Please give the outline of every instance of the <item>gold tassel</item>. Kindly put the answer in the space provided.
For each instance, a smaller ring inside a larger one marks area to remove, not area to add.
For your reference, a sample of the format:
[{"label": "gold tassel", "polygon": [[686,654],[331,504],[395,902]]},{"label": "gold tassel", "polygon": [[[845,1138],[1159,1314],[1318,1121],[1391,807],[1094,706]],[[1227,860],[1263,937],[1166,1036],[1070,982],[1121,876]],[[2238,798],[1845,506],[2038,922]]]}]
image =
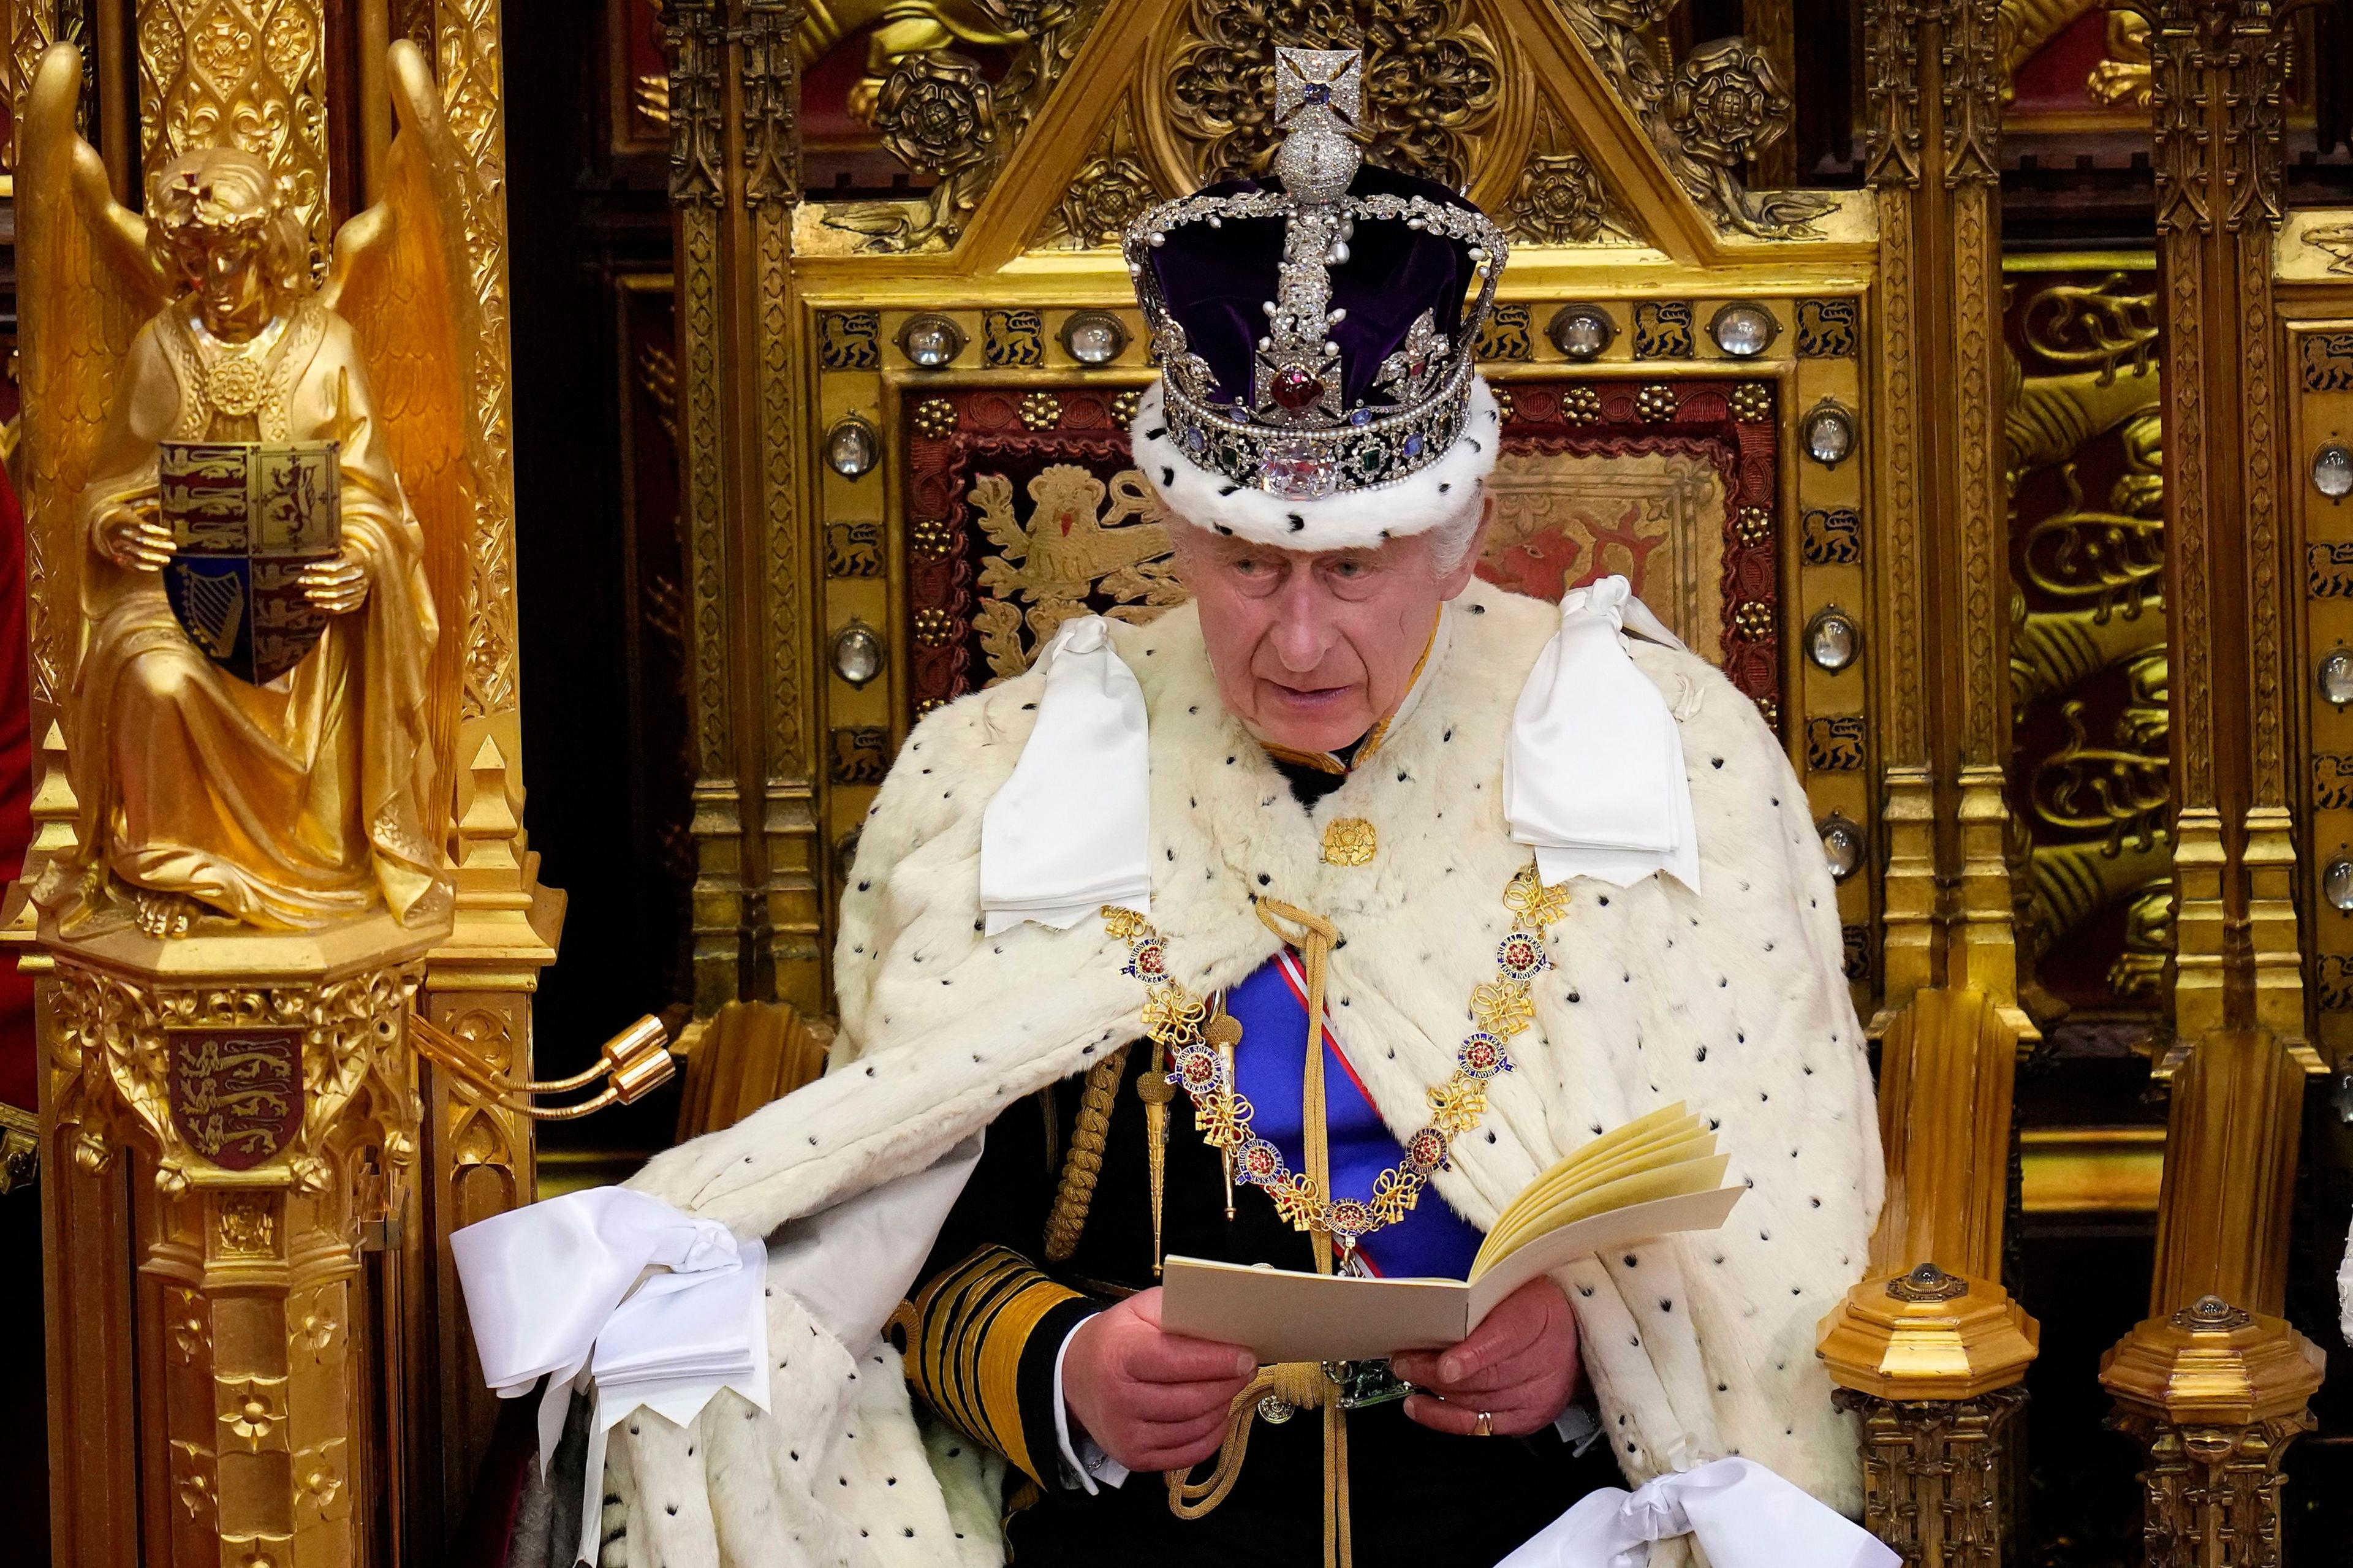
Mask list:
[{"label": "gold tassel", "polygon": [[1062,1166],[1055,1196],[1044,1230],[1043,1255],[1048,1261],[1066,1261],[1075,1250],[1089,1213],[1101,1168],[1112,1109],[1123,1074],[1125,1047],[1095,1064],[1088,1074],[1071,1135],[1071,1146]]},{"label": "gold tassel", "polygon": [[1153,1273],[1155,1279],[1162,1275],[1164,1196],[1169,1108],[1176,1089],[1168,1079],[1165,1047],[1155,1040],[1148,1071],[1138,1082],[1138,1095],[1143,1103],[1146,1126],[1148,1173],[1153,1238]]},{"label": "gold tassel", "polygon": [[[1244,1034],[1241,1026],[1226,1009],[1224,993],[1220,991],[1216,998],[1211,1016],[1203,1030],[1203,1039],[1217,1050],[1227,1085],[1234,1084],[1235,1051]],[[1235,1220],[1234,1190],[1234,1151],[1230,1145],[1219,1149],[1224,1182],[1226,1220],[1230,1224]]]}]

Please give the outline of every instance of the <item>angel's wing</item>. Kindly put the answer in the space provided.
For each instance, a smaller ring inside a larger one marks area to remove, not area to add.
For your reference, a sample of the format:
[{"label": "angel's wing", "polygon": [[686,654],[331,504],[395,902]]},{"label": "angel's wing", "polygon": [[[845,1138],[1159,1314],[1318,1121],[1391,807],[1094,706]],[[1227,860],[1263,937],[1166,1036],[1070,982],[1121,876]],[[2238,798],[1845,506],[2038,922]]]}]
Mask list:
[{"label": "angel's wing", "polygon": [[[403,39],[390,46],[388,72],[402,128],[387,153],[382,198],[346,223],[338,235],[322,300],[349,322],[373,386],[386,446],[423,532],[426,570],[442,630],[433,656],[434,710],[427,717],[436,753],[434,804],[446,811],[464,687],[470,546],[488,520],[499,482],[473,393],[480,318],[469,279],[465,220],[472,167],[448,129],[429,66],[414,45]],[[447,823],[432,820],[426,827],[438,836]]]},{"label": "angel's wing", "polygon": [[170,285],[146,254],[144,221],[113,202],[103,162],[75,129],[83,70],[78,48],[60,43],[43,56],[26,100],[16,174],[21,340],[19,376],[23,403],[19,475],[26,506],[27,580],[31,589],[32,692],[37,701],[52,704],[70,681],[79,648],[79,579],[83,555],[78,521],[79,503],[109,418],[125,357],[142,325],[169,300]]}]

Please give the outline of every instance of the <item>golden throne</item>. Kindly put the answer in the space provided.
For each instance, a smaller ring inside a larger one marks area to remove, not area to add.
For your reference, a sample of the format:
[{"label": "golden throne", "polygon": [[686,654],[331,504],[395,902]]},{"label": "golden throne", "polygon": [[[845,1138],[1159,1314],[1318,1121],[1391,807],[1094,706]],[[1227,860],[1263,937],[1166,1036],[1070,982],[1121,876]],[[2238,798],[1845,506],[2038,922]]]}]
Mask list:
[{"label": "golden throne", "polygon": [[[1790,190],[1798,5],[1751,0],[1745,37],[1703,42],[1672,0],[1360,0],[1327,11],[1346,37],[1272,37],[1286,10],[1217,0],[609,0],[600,12],[598,135],[666,183],[669,255],[613,269],[618,420],[655,642],[675,637],[680,684],[639,748],[684,752],[674,831],[691,1058],[680,1131],[719,1125],[822,1069],[835,901],[875,785],[923,710],[1020,668],[1066,615],[1150,616],[1176,592],[1121,430],[1151,367],[1113,237],[1145,205],[1265,155],[1260,86],[1276,41],[1366,47],[1375,157],[1464,184],[1515,241],[1483,367],[1509,407],[1488,576],[1542,595],[1615,570],[1760,706],[1789,748],[1834,872],[1856,1005],[1878,1037],[1892,1197],[1867,1279],[1825,1329],[1823,1352],[1862,1419],[1872,1524],[1916,1563],[2014,1561],[2025,1477],[2019,1392],[2044,1319],[2116,1322],[2104,1388],[2087,1363],[2066,1372],[2144,1447],[2147,1561],[2273,1565],[2287,1442],[2311,1422],[2312,1343],[2286,1321],[2289,1240],[2300,1138],[2321,1193],[2348,1163],[2342,1131],[2305,1132],[2306,1083],[2353,1048],[2353,223],[2287,205],[2278,149],[2310,122],[2285,24],[2262,0],[2165,5],[2137,31],[2067,1],[1867,5],[1854,30],[1858,190]],[[506,351],[504,57],[498,7],[480,0],[285,0],[264,30],[245,0],[14,0],[11,83],[22,106],[46,45],[89,46],[81,121],[119,200],[182,145],[214,132],[267,142],[320,247],[383,189],[395,132],[385,45],[417,42],[473,191],[451,261],[480,327],[469,411],[475,505],[449,605],[445,722],[458,910],[372,1061],[418,1093],[406,1227],[375,1210],[341,1283],[355,1312],[293,1317],[338,1362],[353,1442],[330,1467],[270,1414],[271,1367],[216,1365],[186,1294],[193,1246],[143,1271],[127,1238],[172,1233],[166,1198],[80,1169],[54,1102],[37,1131],[48,1223],[57,1561],[429,1561],[460,1512],[491,1433],[441,1242],[453,1226],[546,1189],[526,1114],[532,996],[559,913],[522,835]],[[2161,173],[2154,251],[2005,258],[2002,141],[2085,131],[2136,139]],[[2149,1048],[2116,1074],[2167,1094],[2171,1125],[2113,1095],[2084,1124],[2014,1130],[2013,1080],[2060,1004],[2096,994]],[[36,411],[17,465],[32,510],[37,862],[69,838],[71,735],[52,723],[68,665]],[[2084,1301],[2038,1296],[2006,1255],[2030,1221],[2121,1215],[2158,1234],[2154,1268]],[[258,1247],[248,1194],[221,1186],[207,1245]],[[55,963],[19,900],[10,940],[57,1003]],[[620,1175],[634,1151],[588,1149],[558,1174]],[[220,1425],[277,1469],[218,1465]],[[150,1173],[156,1143],[126,1121],[107,1130]]]},{"label": "golden throne", "polygon": [[[1873,1524],[1915,1563],[2002,1562],[2022,1502],[2021,1387],[2037,1326],[2004,1287],[2021,1216],[2165,1215],[2148,1319],[2113,1356],[2119,1424],[2150,1444],[2149,1511],[2181,1543],[2203,1528],[2181,1433],[2221,1421],[2241,1473],[2275,1478],[2314,1352],[2280,1317],[2278,1227],[2242,1250],[2201,1219],[2198,1194],[2295,1161],[2290,1100],[2318,1063],[2282,986],[2300,939],[2273,817],[2201,842],[2172,899],[2170,819],[2202,833],[2212,786],[2160,758],[2165,645],[2252,637],[2275,665],[2293,613],[2179,623],[2155,521],[2200,482],[2287,499],[2267,457],[2234,445],[2187,480],[2152,429],[2160,359],[2134,302],[2152,267],[2176,279],[2168,331],[2189,333],[2213,265],[2179,247],[2157,258],[2021,259],[2014,288],[2001,249],[2002,133],[2078,134],[2043,84],[2090,47],[2112,131],[2149,103],[2189,104],[2221,67],[2179,17],[2102,51],[2080,7],[1873,5],[1861,25],[1861,191],[1774,191],[1794,45],[1786,11],[1750,5],[1752,37],[1693,46],[1672,5],[1466,0],[1421,7],[1350,6],[1344,42],[1367,48],[1373,156],[1458,183],[1511,229],[1515,247],[1482,366],[1509,405],[1491,578],[1541,595],[1616,569],[1760,705],[1789,747],[1835,874],[1857,1006],[1880,1040],[1892,1198],[1866,1280],[1824,1329],[1823,1353],[1861,1415]],[[910,724],[933,705],[1015,671],[1071,613],[1148,617],[1176,592],[1120,433],[1150,364],[1113,238],[1147,204],[1262,159],[1268,132],[1248,108],[1281,25],[1261,7],[974,5],[999,35],[986,45],[873,33],[862,52],[756,3],[714,0],[664,10],[662,114],[676,228],[674,391],[693,800],[693,984],[699,1014],[745,998],[822,1018],[834,896],[869,803]],[[2136,1107],[2013,1138],[2013,1079],[2063,1003],[2040,978],[2089,940],[2126,1027],[2179,1042],[2156,1063],[2179,1129],[2267,1084],[2280,1098],[2245,1149],[2158,1165],[2165,1135]],[[2221,972],[2271,975],[2267,1019],[2239,1079],[2177,1076],[2222,1018],[2209,1004]],[[2280,320],[2255,267],[2216,355],[2254,367],[2221,406],[2267,421]],[[2239,1415],[2178,1398],[2182,1352],[2244,1358],[2267,1345],[2260,1395]],[[2114,740],[2014,729],[2129,669]],[[2192,751],[2263,715],[2292,734],[2306,703],[2277,683],[2231,699]],[[841,195],[790,178],[796,133],[813,168],[885,159],[896,188]],[[2208,133],[2179,110],[2155,120],[2169,190],[2223,176],[2185,151]],[[2254,602],[2284,584],[2278,539],[2257,533],[2209,560],[2271,563]],[[2215,923],[2248,878],[2257,938],[2228,952]],[[2122,467],[2110,505],[2072,492],[2102,461]],[[2197,198],[2158,218],[2188,247]]]}]

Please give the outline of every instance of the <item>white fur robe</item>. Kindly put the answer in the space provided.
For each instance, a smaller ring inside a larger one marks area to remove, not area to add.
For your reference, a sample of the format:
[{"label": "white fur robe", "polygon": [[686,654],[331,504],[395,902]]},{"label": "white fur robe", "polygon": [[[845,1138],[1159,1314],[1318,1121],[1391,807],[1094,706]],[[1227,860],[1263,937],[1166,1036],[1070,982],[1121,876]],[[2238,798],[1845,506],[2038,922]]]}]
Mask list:
[{"label": "white fur robe", "polygon": [[[1850,1514],[1861,1505],[1856,1439],[1813,1352],[1817,1323],[1860,1273],[1880,1204],[1882,1165],[1862,1036],[1849,1002],[1831,884],[1799,784],[1752,703],[1700,658],[1638,643],[1633,655],[1680,718],[1702,854],[1704,897],[1657,878],[1623,889],[1581,880],[1534,988],[1537,1019],[1512,1046],[1518,1070],[1493,1080],[1483,1128],[1461,1139],[1437,1192],[1482,1228],[1541,1170],[1605,1128],[1677,1100],[1710,1119],[1747,1193],[1722,1231],[1662,1240],[1566,1271],[1605,1429],[1630,1482],[1732,1453],[1757,1458]],[[1374,1100],[1400,1136],[1423,1123],[1425,1087],[1443,1081],[1509,919],[1501,894],[1531,852],[1508,838],[1500,799],[1506,735],[1522,680],[1558,622],[1554,607],[1475,584],[1453,606],[1451,642],[1419,704],[1372,760],[1310,815],[1219,700],[1189,607],[1116,636],[1151,711],[1153,920],[1170,942],[1172,972],[1197,993],[1240,981],[1275,951],[1250,902],[1260,890],[1327,916],[1346,939],[1331,961],[1330,1005]],[[866,826],[837,955],[843,1041],[827,1077],[738,1125],[662,1154],[632,1184],[753,1236],[932,1163],[1008,1104],[1137,1037],[1143,989],[1098,921],[981,935],[977,860],[982,809],[1020,755],[1041,684],[1034,674],[960,700],[916,727]],[[893,1352],[831,1339],[788,1292],[774,1292],[770,1414],[724,1394],[688,1430],[642,1412],[617,1429],[607,1472],[605,1563],[614,1568],[999,1563],[994,1466],[954,1435],[920,1436]],[[1321,824],[1341,816],[1376,824],[1378,858],[1361,869],[1320,861]]]}]

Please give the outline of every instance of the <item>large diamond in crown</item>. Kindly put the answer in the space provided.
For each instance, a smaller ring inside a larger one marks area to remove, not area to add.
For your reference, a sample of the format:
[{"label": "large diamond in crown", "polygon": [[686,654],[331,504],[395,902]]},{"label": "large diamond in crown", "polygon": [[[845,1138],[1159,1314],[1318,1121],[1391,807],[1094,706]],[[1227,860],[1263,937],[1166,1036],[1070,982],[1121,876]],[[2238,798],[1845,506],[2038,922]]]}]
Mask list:
[{"label": "large diamond in crown", "polygon": [[1508,249],[1501,230],[1456,193],[1430,182],[1365,164],[1353,135],[1362,117],[1362,60],[1354,50],[1278,49],[1273,120],[1285,137],[1273,160],[1274,180],[1229,181],[1153,209],[1128,229],[1124,248],[1164,374],[1169,433],[1190,460],[1241,484],[1302,501],[1395,483],[1436,462],[1461,435],[1475,369],[1475,349]]}]

